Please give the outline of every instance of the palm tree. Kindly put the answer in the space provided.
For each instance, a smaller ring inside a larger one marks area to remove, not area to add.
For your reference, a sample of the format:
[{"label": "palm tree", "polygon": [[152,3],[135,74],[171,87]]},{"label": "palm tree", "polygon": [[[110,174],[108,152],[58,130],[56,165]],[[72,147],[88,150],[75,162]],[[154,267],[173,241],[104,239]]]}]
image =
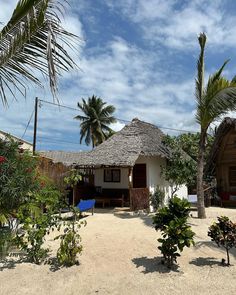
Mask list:
[{"label": "palm tree", "polygon": [[85,116],[79,115],[74,118],[81,121],[80,128],[81,128],[80,133],[80,144],[84,138],[85,142],[88,146],[92,141],[92,146],[94,147],[106,140],[113,131],[108,125],[117,121],[112,115],[115,111],[115,107],[111,105],[104,106],[107,104],[102,99],[93,95],[93,96],[88,98],[87,102],[82,97],[82,103],[78,102],[78,107],[84,114]]},{"label": "palm tree", "polygon": [[60,18],[60,14],[63,10],[63,6],[62,2],[67,2],[60,0],[19,0],[11,18],[7,24],[0,32],[0,98],[5,106],[7,105],[9,94],[16,98],[15,90],[25,96],[26,94],[27,82],[32,82],[42,87],[42,83],[37,76],[38,72],[49,77],[50,88],[54,98],[56,97],[57,89],[57,77],[64,71],[68,71],[76,66],[74,62],[66,50],[64,45],[75,48],[75,42],[78,37],[64,29],[61,24]]},{"label": "palm tree", "polygon": [[204,202],[203,179],[204,161],[204,157],[206,145],[207,132],[210,125],[213,122],[230,111],[236,110],[236,81],[235,77],[231,82],[221,75],[224,68],[228,62],[228,60],[224,62],[221,68],[212,75],[210,76],[206,85],[204,85],[204,60],[205,46],[207,38],[205,34],[201,33],[198,38],[200,49],[200,53],[197,65],[196,92],[197,109],[196,118],[197,123],[200,125],[200,136],[198,157],[197,180],[198,213],[198,218],[206,218]]}]

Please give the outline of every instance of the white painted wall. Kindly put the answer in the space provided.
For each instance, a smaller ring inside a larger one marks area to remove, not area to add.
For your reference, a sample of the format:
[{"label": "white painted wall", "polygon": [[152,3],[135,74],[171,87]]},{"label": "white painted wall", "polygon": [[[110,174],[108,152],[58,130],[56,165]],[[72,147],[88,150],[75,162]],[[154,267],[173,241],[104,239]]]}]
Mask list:
[{"label": "white painted wall", "polygon": [[147,157],[141,156],[137,159],[136,164],[146,164],[147,178],[147,187],[149,188],[150,192],[154,192],[154,190],[157,185],[161,186],[165,184],[164,183],[162,176],[161,178],[161,166],[164,166],[166,161],[160,157]]},{"label": "white painted wall", "polygon": [[[12,135],[9,135],[13,138],[11,139],[22,142],[22,144],[23,145],[19,146],[25,150],[27,150],[32,151],[33,149],[33,148],[32,144],[26,142],[21,140],[21,139],[16,137]],[[6,134],[5,133],[0,131],[0,138],[4,140],[6,138]]]},{"label": "white painted wall", "polygon": [[[165,191],[166,197],[166,202],[171,195],[171,188],[161,175],[161,166],[165,166],[167,160],[160,157],[147,157],[141,156],[137,159],[136,164],[146,164],[147,178],[147,186],[149,189],[150,193],[153,193],[157,185]],[[104,169],[102,168],[100,169],[95,169],[94,173],[95,177],[95,186],[101,186],[102,188],[117,189],[128,189],[129,185],[128,182],[128,178],[129,168],[120,168],[121,172],[121,182],[117,183],[113,182],[104,182]],[[181,198],[187,198],[188,196],[187,188],[184,184],[177,192],[176,195]]]},{"label": "white painted wall", "polygon": [[[101,186],[102,188],[117,189],[128,189],[128,172],[129,172],[128,168],[119,168],[121,172],[120,176],[120,180],[122,180],[118,183],[119,182],[104,182],[104,169],[102,168],[100,169],[95,169],[94,173],[95,177],[94,178],[95,186]],[[118,169],[116,166],[115,169]]]},{"label": "white painted wall", "polygon": [[[148,157],[140,156],[136,162],[138,164],[146,164],[147,174],[147,185],[149,189],[150,193],[153,193],[156,187],[157,186],[158,186],[164,190],[166,195],[166,202],[171,195],[171,188],[161,175],[161,167],[166,165],[166,159],[164,159],[160,157]],[[176,193],[177,196],[181,198],[186,198],[188,197],[188,193],[187,188],[184,184]]]}]

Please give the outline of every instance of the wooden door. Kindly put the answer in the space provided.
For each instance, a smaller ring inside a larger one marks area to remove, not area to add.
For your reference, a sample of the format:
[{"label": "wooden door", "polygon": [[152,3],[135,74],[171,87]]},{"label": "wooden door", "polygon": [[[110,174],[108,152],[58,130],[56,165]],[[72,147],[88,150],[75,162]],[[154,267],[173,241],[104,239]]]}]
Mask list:
[{"label": "wooden door", "polygon": [[147,164],[135,164],[133,168],[133,188],[146,188],[147,186],[146,166],[146,165]]}]

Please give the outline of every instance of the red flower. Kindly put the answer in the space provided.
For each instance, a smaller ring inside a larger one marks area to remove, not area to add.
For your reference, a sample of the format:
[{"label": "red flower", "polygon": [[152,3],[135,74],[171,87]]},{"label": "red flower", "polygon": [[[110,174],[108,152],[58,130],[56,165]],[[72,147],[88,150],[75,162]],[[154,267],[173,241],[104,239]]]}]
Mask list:
[{"label": "red flower", "polygon": [[26,173],[31,173],[32,172],[32,168],[27,168],[26,171]]},{"label": "red flower", "polygon": [[0,164],[6,161],[6,158],[4,156],[0,156]]}]

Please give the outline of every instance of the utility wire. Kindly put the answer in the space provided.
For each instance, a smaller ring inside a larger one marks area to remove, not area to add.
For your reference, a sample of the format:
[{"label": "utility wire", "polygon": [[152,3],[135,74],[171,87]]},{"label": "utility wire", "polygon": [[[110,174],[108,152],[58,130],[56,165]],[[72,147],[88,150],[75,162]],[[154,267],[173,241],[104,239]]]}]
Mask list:
[{"label": "utility wire", "polygon": [[32,119],[34,112],[34,108],[31,114],[30,118],[27,124],[23,134],[21,138],[22,139],[23,139],[26,133]]},{"label": "utility wire", "polygon": [[58,138],[54,139],[56,138],[50,139],[52,138],[42,137],[38,136],[38,139],[41,139],[48,142],[56,143],[60,142],[58,143],[67,143],[83,146],[88,146],[86,145],[78,143],[80,142],[75,142],[62,140]]},{"label": "utility wire", "polygon": [[[68,106],[55,103],[46,101],[41,99],[39,99],[39,101],[47,104],[58,106],[60,108],[64,108],[76,111],[81,113],[83,112],[79,110],[79,109],[71,107]],[[194,133],[198,133],[197,131],[193,131],[181,129],[179,129],[167,127],[156,125],[158,128],[169,130],[181,132]],[[121,122],[128,123],[132,122],[131,121],[123,119],[122,119],[115,117],[115,119]]]}]

